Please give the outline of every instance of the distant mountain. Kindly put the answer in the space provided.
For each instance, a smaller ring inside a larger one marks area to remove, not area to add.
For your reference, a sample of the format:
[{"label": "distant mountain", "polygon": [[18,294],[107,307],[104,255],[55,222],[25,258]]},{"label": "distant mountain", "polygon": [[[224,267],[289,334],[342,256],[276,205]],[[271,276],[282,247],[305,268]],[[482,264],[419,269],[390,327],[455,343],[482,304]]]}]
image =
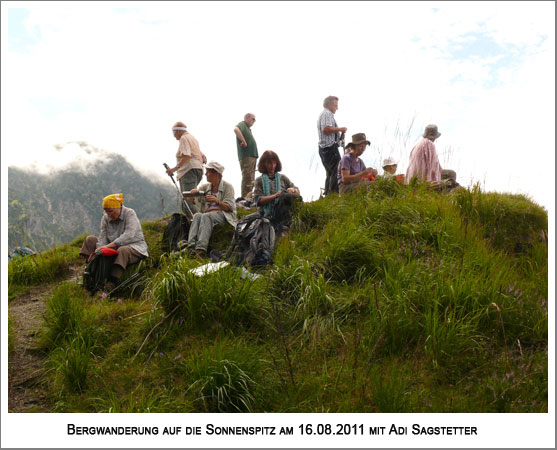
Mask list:
[{"label": "distant mountain", "polygon": [[177,210],[177,193],[170,180],[166,183],[150,179],[138,171],[123,157],[114,153],[109,153],[82,142],[80,144],[86,158],[77,158],[68,166],[58,169],[47,175],[43,175],[13,167],[8,167],[8,203],[9,247],[25,245],[41,251],[59,244],[72,241],[75,237],[83,233],[98,234],[103,211],[101,201],[103,197],[112,193],[124,193],[124,205],[134,209],[140,220],[151,220]]}]

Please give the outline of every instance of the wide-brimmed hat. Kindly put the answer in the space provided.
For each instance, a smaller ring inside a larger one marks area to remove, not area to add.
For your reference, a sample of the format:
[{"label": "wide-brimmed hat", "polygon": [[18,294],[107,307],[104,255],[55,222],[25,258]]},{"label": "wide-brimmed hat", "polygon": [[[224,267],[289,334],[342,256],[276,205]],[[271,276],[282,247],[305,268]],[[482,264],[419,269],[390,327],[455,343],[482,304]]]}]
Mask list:
[{"label": "wide-brimmed hat", "polygon": [[351,148],[349,147],[354,146],[365,142],[368,145],[370,145],[370,141],[366,139],[366,137],[365,133],[357,133],[353,135],[352,136],[352,141],[345,146],[346,149]]},{"label": "wide-brimmed hat", "polygon": [[222,175],[222,174],[224,170],[224,166],[223,166],[219,163],[215,161],[210,161],[210,162],[206,164],[205,168],[214,170],[220,174]]},{"label": "wide-brimmed hat", "polygon": [[386,158],[383,161],[382,167],[394,165],[396,165],[398,164],[395,160],[394,158],[390,157]]},{"label": "wide-brimmed hat", "polygon": [[442,135],[438,132],[438,128],[437,125],[431,124],[426,126],[423,135],[424,139],[425,138],[431,137],[436,139]]}]

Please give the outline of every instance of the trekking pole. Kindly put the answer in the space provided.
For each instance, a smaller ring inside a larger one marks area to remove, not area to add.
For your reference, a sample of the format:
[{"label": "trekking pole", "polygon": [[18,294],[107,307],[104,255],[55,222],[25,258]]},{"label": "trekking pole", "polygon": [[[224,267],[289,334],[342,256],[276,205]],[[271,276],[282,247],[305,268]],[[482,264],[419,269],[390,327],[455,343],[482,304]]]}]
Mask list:
[{"label": "trekking pole", "polygon": [[[185,207],[188,213],[187,216],[190,221],[190,223],[193,218],[193,213],[190,208],[187,201],[184,197],[177,184],[174,178],[173,174],[169,174],[169,176],[174,184]],[[169,167],[169,166],[165,163],[163,163],[163,165],[168,171]]]}]

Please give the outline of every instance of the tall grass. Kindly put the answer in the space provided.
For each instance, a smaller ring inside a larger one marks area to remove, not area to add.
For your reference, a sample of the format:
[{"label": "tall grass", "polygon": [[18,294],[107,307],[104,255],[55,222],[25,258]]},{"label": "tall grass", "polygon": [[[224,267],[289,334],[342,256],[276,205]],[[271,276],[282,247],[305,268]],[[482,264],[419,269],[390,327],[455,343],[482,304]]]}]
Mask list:
[{"label": "tall grass", "polygon": [[248,329],[257,325],[257,313],[261,306],[258,300],[258,294],[260,290],[260,283],[247,278],[243,279],[239,270],[233,266],[229,266],[203,276],[197,276],[189,271],[192,267],[193,263],[185,258],[168,258],[163,269],[151,284],[151,292],[157,303],[169,314],[178,307],[179,314],[185,319],[185,325],[193,328],[204,329],[213,327],[231,329],[244,328]]}]

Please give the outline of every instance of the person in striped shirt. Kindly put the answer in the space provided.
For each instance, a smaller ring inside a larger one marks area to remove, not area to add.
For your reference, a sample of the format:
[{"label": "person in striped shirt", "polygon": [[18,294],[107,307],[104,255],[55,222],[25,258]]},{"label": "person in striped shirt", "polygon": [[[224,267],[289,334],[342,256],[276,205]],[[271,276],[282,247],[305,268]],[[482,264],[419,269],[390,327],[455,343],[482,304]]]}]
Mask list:
[{"label": "person in striped shirt", "polygon": [[324,109],[321,113],[317,122],[319,141],[318,145],[320,157],[326,172],[325,186],[324,191],[325,196],[333,192],[338,193],[337,169],[341,158],[339,151],[339,142],[347,131],[347,127],[338,127],[334,115],[338,108],[338,97],[333,96],[329,96],[325,98],[323,103]]}]

